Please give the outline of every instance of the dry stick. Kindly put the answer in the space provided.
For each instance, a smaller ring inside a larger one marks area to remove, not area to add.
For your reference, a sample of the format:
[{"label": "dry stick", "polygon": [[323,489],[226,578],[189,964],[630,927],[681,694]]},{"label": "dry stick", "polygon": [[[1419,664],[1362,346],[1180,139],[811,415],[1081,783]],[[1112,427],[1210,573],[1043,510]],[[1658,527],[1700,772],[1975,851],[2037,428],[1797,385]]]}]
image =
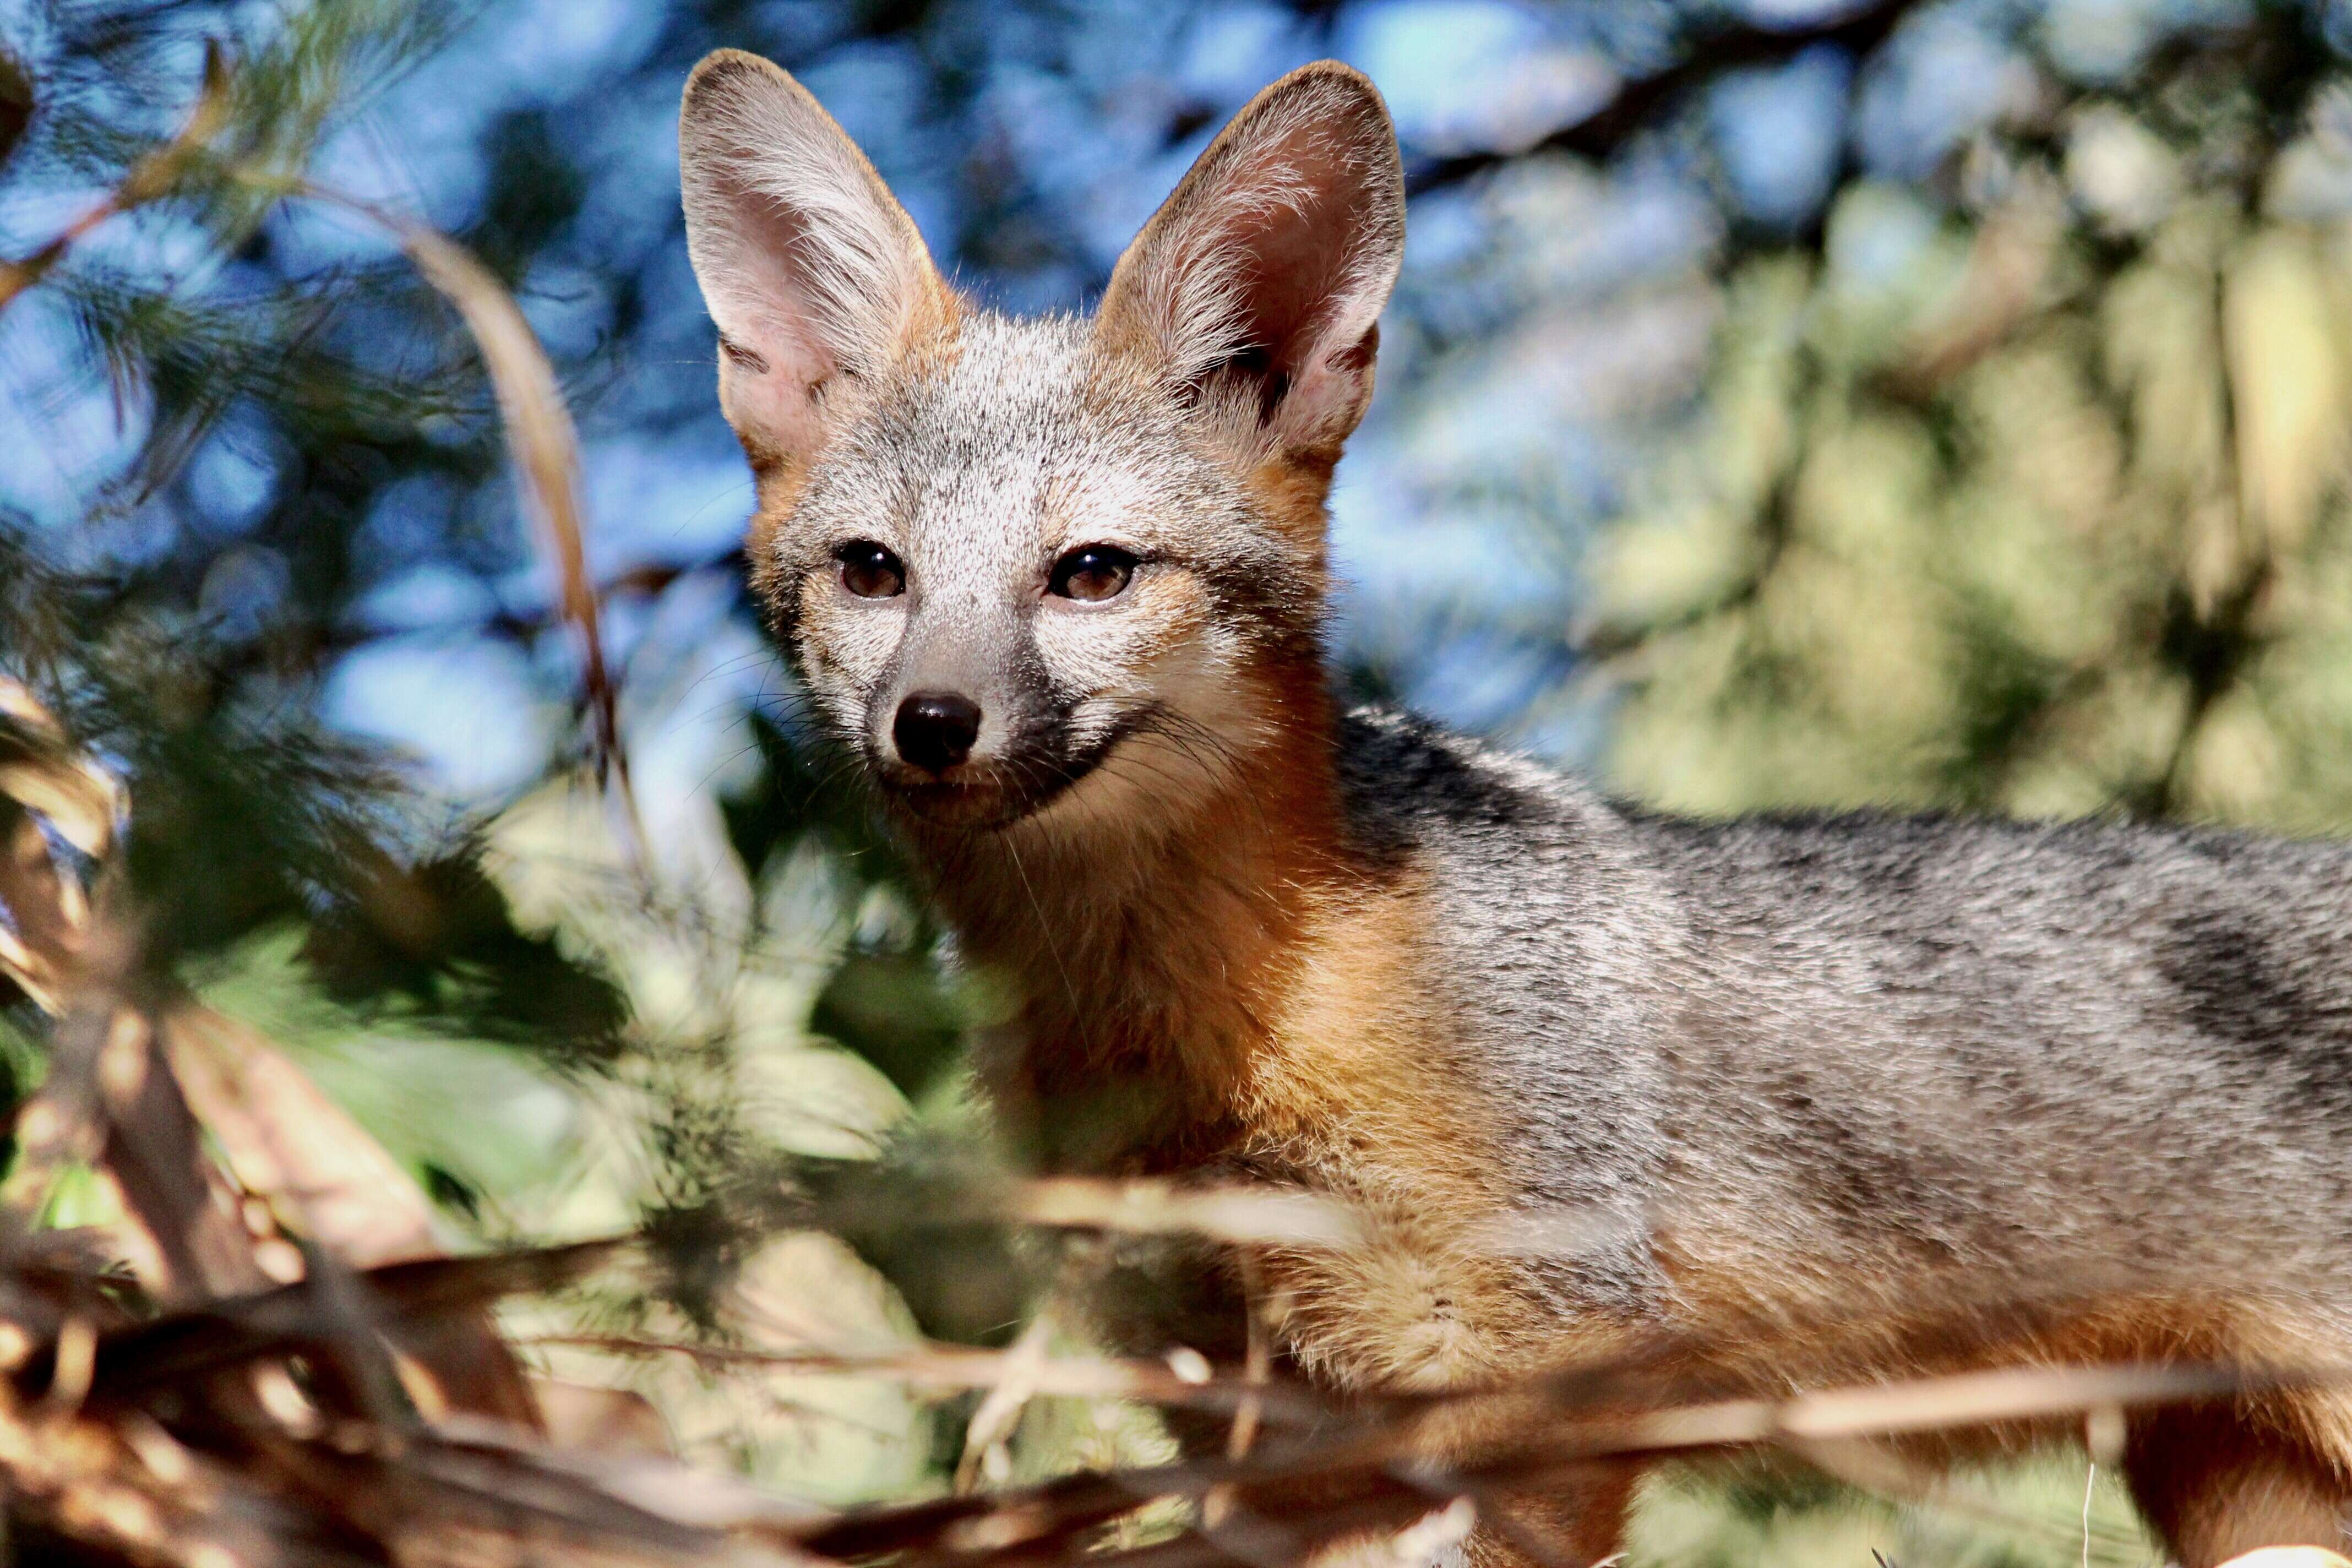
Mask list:
[{"label": "dry stick", "polygon": [[1234,1243],[1271,1243],[1295,1247],[1342,1248],[1361,1245],[1365,1237],[1360,1215],[1344,1202],[1304,1190],[1250,1183],[1181,1184],[1156,1178],[1112,1179],[1050,1175],[1015,1184],[1009,1205],[996,1212],[1027,1225],[1148,1234],[1180,1233]]},{"label": "dry stick", "polygon": [[[1255,1391],[1271,1380],[1271,1305],[1266,1299],[1263,1268],[1255,1252],[1246,1245],[1235,1248],[1234,1255],[1243,1289],[1245,1332],[1244,1382],[1254,1389],[1236,1405],[1224,1452],[1228,1459],[1238,1461],[1246,1458],[1257,1434],[1263,1411],[1263,1399]],[[1231,1489],[1217,1489],[1202,1499],[1202,1516],[1204,1528],[1214,1529],[1223,1522],[1235,1506],[1236,1495]]]},{"label": "dry stick", "polygon": [[[320,1303],[309,1283],[295,1283],[242,1296],[213,1299],[194,1309],[144,1321],[106,1333],[99,1345],[93,1397],[115,1404],[133,1404],[161,1388],[190,1382],[219,1370],[276,1356],[327,1338],[336,1325],[321,1317]],[[358,1270],[374,1301],[413,1321],[478,1310],[505,1297],[558,1289],[613,1260],[635,1240],[625,1237],[513,1252],[416,1259]],[[23,1386],[39,1386],[54,1360],[56,1346],[44,1342],[14,1374]]]},{"label": "dry stick", "polygon": [[1032,1321],[1013,1345],[997,1358],[997,1372],[968,1422],[965,1441],[953,1478],[954,1489],[961,1495],[975,1491],[982,1477],[982,1468],[989,1450],[1010,1437],[1031,1398],[1039,1391],[1038,1374],[1046,1361],[1052,1320],[1042,1314]]},{"label": "dry stick", "polygon": [[[880,1377],[933,1387],[966,1390],[992,1388],[1003,1381],[1007,1352],[938,1344],[880,1352],[778,1351],[585,1332],[531,1335],[514,1342],[520,1345],[562,1347],[624,1356],[680,1356],[711,1368]],[[1270,1399],[1282,1417],[1304,1421],[1328,1413],[1328,1407],[1295,1388],[1255,1386],[1228,1380],[1197,1383],[1186,1380],[1157,1362],[1060,1357],[1038,1363],[1030,1373],[1033,1392],[1046,1397],[1130,1399],[1152,1405],[1227,1411],[1255,1401],[1263,1410]]]},{"label": "dry stick", "polygon": [[[1244,1464],[1213,1458],[1107,1472],[1080,1472],[990,1496],[942,1499],[850,1512],[811,1533],[803,1544],[830,1557],[864,1557],[944,1543],[975,1562],[1024,1555],[1013,1547],[1054,1532],[1079,1533],[1162,1498],[1195,1499],[1217,1487],[1238,1481],[1259,1487],[1273,1482],[1325,1479],[1342,1472],[1362,1475],[1396,1458],[1396,1443],[1388,1424],[1357,1422],[1310,1446],[1294,1445],[1280,1452],[1268,1448]],[[1413,1505],[1426,1512],[1426,1500]]]},{"label": "dry stick", "polygon": [[2018,1420],[2049,1419],[2109,1405],[2145,1405],[2244,1393],[2251,1387],[2300,1385],[2315,1375],[2304,1372],[2248,1374],[2216,1366],[2123,1364],[2088,1367],[2012,1368],[1924,1378],[1898,1384],[1853,1385],[1791,1395],[1782,1399],[1730,1399],[1610,1419],[1604,1426],[1614,1433],[1599,1444],[1570,1451],[1570,1457],[1596,1457],[1614,1453],[1662,1453],[1772,1442],[1900,1436]]},{"label": "dry stick", "polygon": [[2308,1370],[2252,1377],[2221,1367],[2021,1368],[1797,1394],[1781,1401],[1736,1400],[1655,1412],[1599,1424],[1605,1435],[1600,1442],[1570,1440],[1546,1460],[1540,1447],[1486,1466],[1465,1467],[1458,1478],[1439,1471],[1426,1483],[1433,1492],[1453,1484],[1475,1499],[1482,1474],[1544,1475],[1601,1458],[1761,1446],[1778,1447],[1848,1485],[1937,1506],[2020,1532],[2072,1543],[2074,1534],[1927,1483],[1897,1458],[1855,1448],[1860,1440],[1970,1426],[2243,1391],[2252,1387],[2336,1380],[2336,1374]]},{"label": "dry stick", "polygon": [[[809,1538],[814,1549],[842,1557],[922,1548],[992,1517],[1019,1528],[1013,1538],[957,1554],[967,1566],[1035,1560],[1043,1535],[1075,1533],[1156,1498],[1201,1496],[1214,1488],[1323,1479],[1348,1482],[1352,1495],[1297,1513],[1289,1522],[1300,1528],[1318,1522],[1334,1533],[1426,1507],[1433,1496],[1531,1489],[1596,1463],[1774,1446],[1800,1451],[1807,1443],[1929,1432],[2008,1420],[2046,1418],[2117,1405],[2171,1402],[2316,1381],[2330,1374],[2314,1371],[2252,1375],[2213,1366],[2017,1369],[1831,1389],[1779,1399],[1733,1399],[1572,1421],[1564,1434],[1544,1436],[1476,1464],[1427,1469],[1409,1487],[1388,1470],[1408,1453],[1411,1429],[1427,1407],[1373,1416],[1310,1450],[1269,1454],[1247,1462],[1202,1461],[1063,1480],[982,1499],[948,1500],[849,1515]],[[1101,1556],[1100,1562],[1135,1568],[1227,1557],[1213,1545],[1197,1542]],[[1391,1493],[1412,1494],[1402,1505]]]},{"label": "dry stick", "polygon": [[1394,1479],[1437,1500],[1451,1499],[1469,1503],[1476,1511],[1476,1517],[1496,1536],[1542,1568],[1587,1568],[1580,1561],[1565,1551],[1549,1531],[1534,1526],[1511,1510],[1510,1501],[1498,1489],[1472,1479],[1418,1473],[1410,1467],[1397,1465],[1389,1471]]},{"label": "dry stick", "polygon": [[[2037,1416],[2123,1402],[2166,1401],[2246,1387],[2245,1379],[2215,1368],[2117,1368],[2034,1370],[1920,1380],[1910,1384],[1825,1391],[1779,1401],[1732,1401],[1646,1413],[1629,1421],[1602,1420],[1600,1440],[1570,1441],[1547,1456],[1540,1447],[1452,1472],[1388,1466],[1387,1475],[1427,1497],[1462,1496],[1477,1502],[1515,1487],[1570,1475],[1598,1461],[1764,1445],[1780,1447],[1838,1477],[1876,1490],[1905,1490],[1899,1468],[1894,1475],[1835,1452],[1840,1441]],[[1321,1542],[1361,1526],[1390,1507],[1375,1498],[1352,1498],[1288,1521],[1297,1533],[1306,1527]],[[1926,1500],[2017,1531],[2071,1541],[2073,1534],[1927,1489],[1918,1489]],[[1519,1549],[1543,1563],[1557,1555],[1502,1511],[1490,1516]],[[1141,1559],[1121,1557],[1121,1568],[1137,1568]]]},{"label": "dry stick", "polygon": [[2082,1568],[2089,1568],[2091,1551],[2091,1508],[2097,1470],[2097,1466],[2095,1459],[2086,1466],[2086,1477],[2081,1519]]},{"label": "dry stick", "polygon": [[474,255],[435,229],[371,203],[301,180],[291,187],[310,198],[373,222],[394,237],[428,283],[456,308],[477,344],[490,377],[521,489],[559,574],[562,610],[580,640],[598,783],[616,786],[627,846],[640,872],[652,864],[617,725],[617,689],[607,665],[601,636],[599,598],[586,564],[577,435],[546,354],[509,291]]},{"label": "dry stick", "polygon": [[[1271,1304],[1267,1299],[1262,1267],[1255,1253],[1244,1247],[1236,1253],[1244,1290],[1246,1318],[1244,1382],[1257,1388],[1266,1384],[1271,1379]],[[1227,1444],[1227,1458],[1237,1460],[1246,1458],[1259,1428],[1263,1412],[1262,1397],[1254,1392],[1244,1396],[1235,1412]]]}]

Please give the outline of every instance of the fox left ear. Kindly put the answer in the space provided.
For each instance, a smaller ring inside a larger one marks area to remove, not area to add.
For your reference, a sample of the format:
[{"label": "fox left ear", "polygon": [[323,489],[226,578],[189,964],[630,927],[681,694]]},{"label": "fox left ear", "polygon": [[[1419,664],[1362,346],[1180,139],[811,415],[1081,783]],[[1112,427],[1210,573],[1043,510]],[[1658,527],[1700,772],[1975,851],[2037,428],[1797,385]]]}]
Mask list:
[{"label": "fox left ear", "polygon": [[769,60],[726,48],[707,56],[688,77],[678,122],[688,255],[719,332],[721,405],[760,473],[804,464],[830,434],[841,395],[882,374],[922,331],[951,318],[953,302],[911,220],[852,141],[800,83]]},{"label": "fox left ear", "polygon": [[1303,67],[1263,90],[1213,142],[1118,263],[1097,318],[1097,338],[1109,348],[1150,355],[1161,374],[1255,455],[1333,459],[1363,415],[1372,390],[1378,318],[1398,274],[1404,237],[1403,176],[1393,128],[1377,90],[1362,74],[1332,60]]}]

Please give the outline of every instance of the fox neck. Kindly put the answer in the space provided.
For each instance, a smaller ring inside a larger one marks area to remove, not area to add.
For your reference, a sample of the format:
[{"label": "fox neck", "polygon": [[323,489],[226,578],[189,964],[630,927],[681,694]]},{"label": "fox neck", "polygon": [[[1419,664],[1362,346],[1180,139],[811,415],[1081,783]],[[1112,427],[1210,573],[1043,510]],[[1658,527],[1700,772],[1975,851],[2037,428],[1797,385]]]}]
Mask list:
[{"label": "fox neck", "polygon": [[1150,820],[1032,821],[984,838],[927,846],[940,902],[975,963],[1009,979],[1021,1004],[1015,1027],[983,1064],[991,1089],[1045,1167],[1123,1174],[1195,1164],[1234,1142],[1235,1110],[1316,912],[1351,880],[1333,760],[1335,705],[1318,662],[1281,684],[1279,717],[1216,773],[1213,784]]}]

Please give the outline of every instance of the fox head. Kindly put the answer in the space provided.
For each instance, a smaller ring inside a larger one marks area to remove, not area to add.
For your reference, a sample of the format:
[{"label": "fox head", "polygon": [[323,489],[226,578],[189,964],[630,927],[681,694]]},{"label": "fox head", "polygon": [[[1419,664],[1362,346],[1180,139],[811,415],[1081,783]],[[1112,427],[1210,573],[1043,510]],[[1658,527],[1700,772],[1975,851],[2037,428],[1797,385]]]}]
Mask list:
[{"label": "fox head", "polygon": [[1370,81],[1336,62],[1305,67],[1263,91],[1213,142],[1119,261],[1095,317],[1015,321],[971,306],[941,279],[908,216],[841,128],[788,73],[754,55],[719,50],[697,67],[684,92],[680,146],[689,255],[720,337],[719,395],[758,480],[751,571],[814,708],[911,826],[953,835],[1138,818],[1233,786],[1246,757],[1325,704],[1319,639],[1326,598],[1325,498],[1333,467],[1371,395],[1378,317],[1397,274],[1404,233],[1402,169],[1388,114]]}]

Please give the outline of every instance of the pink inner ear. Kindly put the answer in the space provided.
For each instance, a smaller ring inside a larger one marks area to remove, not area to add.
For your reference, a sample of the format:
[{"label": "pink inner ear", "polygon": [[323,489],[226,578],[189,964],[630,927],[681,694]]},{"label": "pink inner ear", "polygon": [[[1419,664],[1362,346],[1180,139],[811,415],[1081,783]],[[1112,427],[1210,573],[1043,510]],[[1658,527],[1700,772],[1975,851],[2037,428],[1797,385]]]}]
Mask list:
[{"label": "pink inner ear", "polygon": [[725,314],[734,326],[727,334],[730,360],[746,374],[772,375],[801,388],[822,380],[835,368],[814,325],[821,301],[808,279],[807,267],[815,241],[802,216],[765,194],[730,178],[723,186],[735,218],[727,243],[727,279],[719,286],[730,296]]},{"label": "pink inner ear", "polygon": [[1232,244],[1250,258],[1243,281],[1247,339],[1273,367],[1294,374],[1337,301],[1348,267],[1347,239],[1353,227],[1352,214],[1329,210],[1339,204],[1332,195],[1318,194],[1304,211],[1283,205],[1240,221],[1229,232]]},{"label": "pink inner ear", "polygon": [[1363,413],[1371,385],[1372,329],[1395,276],[1403,234],[1402,172],[1391,131],[1377,96],[1360,77],[1328,64],[1303,69],[1262,93],[1203,154],[1120,262],[1105,300],[1097,335],[1108,345],[1150,353],[1190,401],[1256,457],[1273,450],[1333,454]]},{"label": "pink inner ear", "polygon": [[816,242],[803,216],[739,178],[723,176],[716,183],[730,216],[720,240],[719,266],[705,278],[705,289],[721,328],[723,399],[726,412],[756,464],[803,458],[823,439],[821,410],[811,393],[839,368],[820,335],[816,319],[824,303],[811,284],[808,268]]},{"label": "pink inner ear", "polygon": [[893,363],[940,285],[913,226],[854,144],[809,94],[781,69],[748,56],[722,52],[704,63],[688,85],[679,131],[689,255],[724,344],[720,380],[727,412],[754,458],[799,459],[816,450],[830,423],[822,394],[838,377],[870,376]]},{"label": "pink inner ear", "polygon": [[1307,436],[1337,416],[1350,424],[1367,384],[1372,354],[1371,321],[1350,319],[1377,312],[1384,283],[1367,280],[1363,249],[1378,242],[1377,194],[1365,169],[1325,135],[1312,130],[1284,137],[1255,152],[1221,198],[1235,210],[1214,228],[1210,255],[1240,258],[1232,279],[1239,292],[1238,348],[1201,378],[1202,384],[1229,376],[1254,383],[1259,426],[1282,427],[1290,437]]}]

